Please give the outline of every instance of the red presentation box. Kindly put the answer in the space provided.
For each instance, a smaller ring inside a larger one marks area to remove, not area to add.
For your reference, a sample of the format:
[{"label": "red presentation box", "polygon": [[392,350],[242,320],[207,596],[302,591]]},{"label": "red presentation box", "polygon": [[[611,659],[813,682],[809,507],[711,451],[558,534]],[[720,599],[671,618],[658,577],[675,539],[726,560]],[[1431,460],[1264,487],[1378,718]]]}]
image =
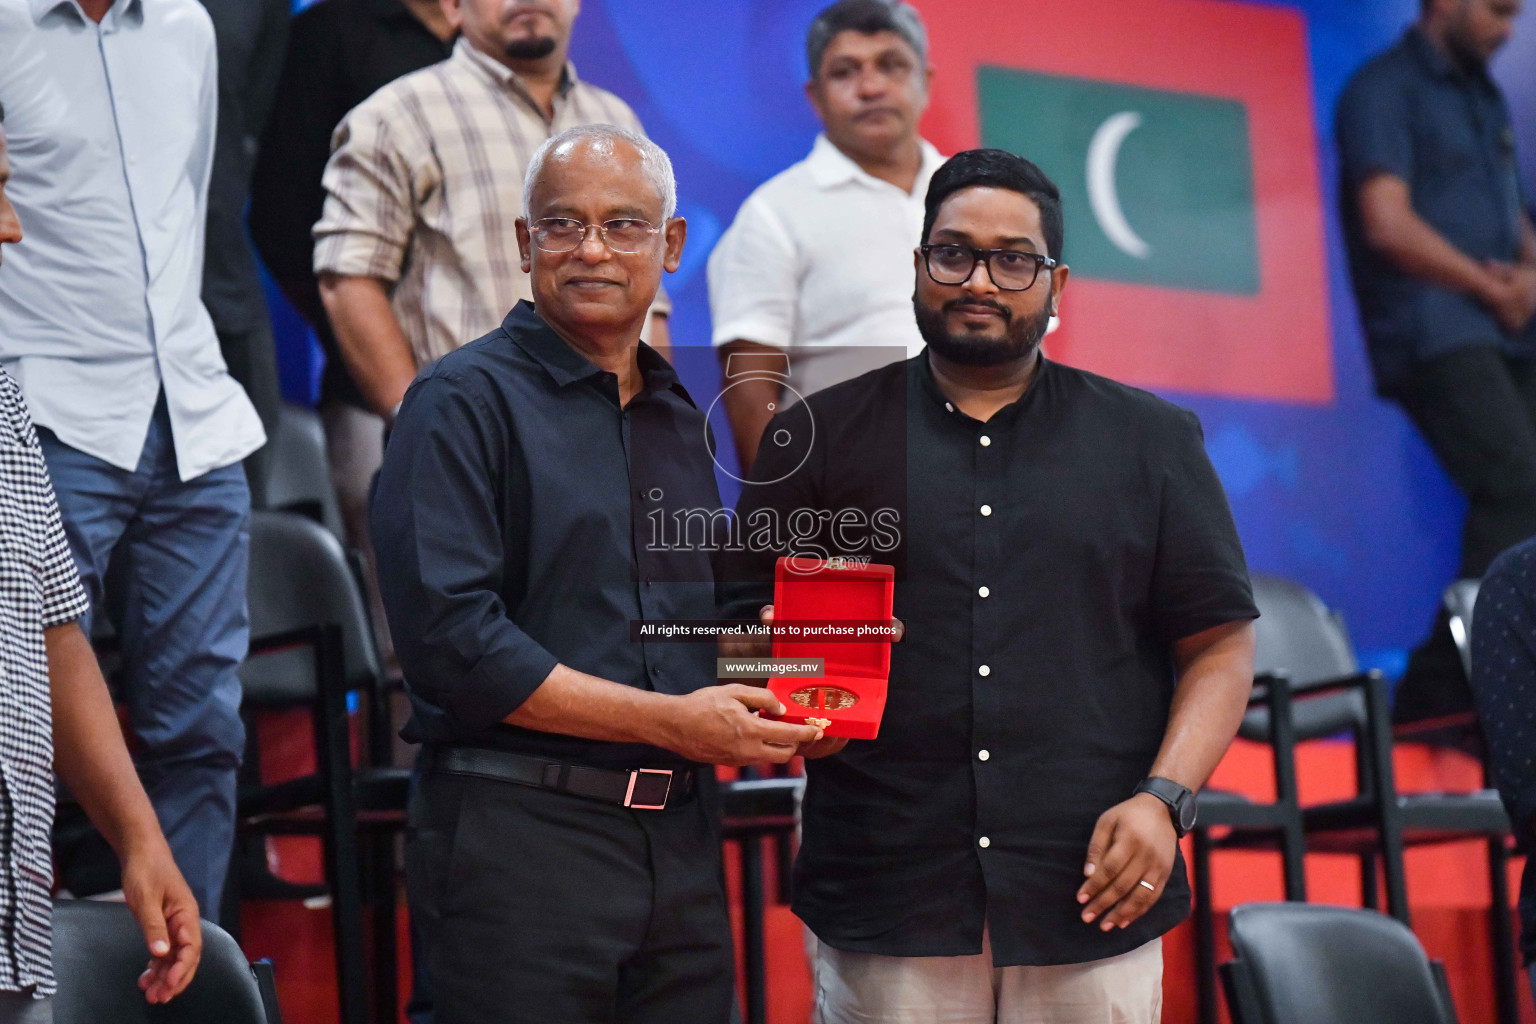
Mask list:
[{"label": "red presentation box", "polygon": [[[787,710],[781,720],[820,724],[827,735],[864,739],[876,738],[887,697],[891,642],[886,638],[855,640],[809,637],[802,639],[779,636],[777,629],[773,644],[773,658],[824,658],[823,678],[770,677],[768,685]],[[779,559],[776,565],[774,623],[832,624],[844,619],[850,626],[891,621],[894,595],[894,566],[879,564],[862,564],[838,558],[826,559],[796,557]]]}]

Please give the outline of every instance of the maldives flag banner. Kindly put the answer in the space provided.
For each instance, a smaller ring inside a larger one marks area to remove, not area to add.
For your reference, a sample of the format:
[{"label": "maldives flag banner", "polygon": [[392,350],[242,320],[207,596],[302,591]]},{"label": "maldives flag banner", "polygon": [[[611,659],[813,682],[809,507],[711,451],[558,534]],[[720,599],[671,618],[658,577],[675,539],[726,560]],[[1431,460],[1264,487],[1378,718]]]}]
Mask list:
[{"label": "maldives flag banner", "polygon": [[981,145],[1015,151],[1037,163],[1061,188],[1065,221],[1064,257],[1073,272],[1061,307],[1061,328],[1046,341],[1051,357],[1136,385],[1164,390],[1303,403],[1328,403],[1334,394],[1320,181],[1304,18],[1297,11],[1234,0],[969,0],[965,3],[921,2],[937,74],[924,134],[947,154]]}]

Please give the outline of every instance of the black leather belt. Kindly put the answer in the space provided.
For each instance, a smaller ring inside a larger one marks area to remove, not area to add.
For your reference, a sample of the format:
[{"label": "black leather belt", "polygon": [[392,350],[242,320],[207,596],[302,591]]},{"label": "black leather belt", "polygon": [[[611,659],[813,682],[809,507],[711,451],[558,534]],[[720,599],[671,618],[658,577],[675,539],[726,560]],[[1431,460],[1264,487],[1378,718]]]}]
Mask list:
[{"label": "black leather belt", "polygon": [[432,769],[444,772],[554,790],[637,810],[662,810],[693,795],[694,769],[653,769],[611,770],[548,761],[540,758],[480,748],[452,747],[437,749],[432,760]]}]

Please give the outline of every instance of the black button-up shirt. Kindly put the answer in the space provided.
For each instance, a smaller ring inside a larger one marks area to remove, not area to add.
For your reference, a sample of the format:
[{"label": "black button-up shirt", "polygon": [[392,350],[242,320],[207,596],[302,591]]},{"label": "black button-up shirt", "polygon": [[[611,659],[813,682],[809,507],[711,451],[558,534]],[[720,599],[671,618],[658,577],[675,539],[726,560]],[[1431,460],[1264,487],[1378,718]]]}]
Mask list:
[{"label": "black button-up shirt", "polygon": [[[1534,537],[1504,552],[1491,566],[1481,584],[1472,625],[1472,685],[1496,784],[1514,825],[1515,835],[1527,852],[1536,849],[1536,714],[1536,541]],[[1518,906],[1522,923],[1521,946],[1526,964],[1536,962],[1536,858],[1526,860]]]},{"label": "black button-up shirt", "polygon": [[1340,156],[1342,218],[1350,251],[1351,269],[1378,388],[1388,395],[1400,389],[1416,365],[1468,347],[1495,346],[1514,356],[1536,352],[1536,322],[1516,337],[1506,336],[1491,313],[1470,296],[1407,274],[1367,244],[1357,203],[1359,186],[1375,174],[1388,173],[1408,183],[1414,211],[1459,250],[1475,260],[1519,261],[1523,208],[1510,115],[1502,94],[1488,74],[1463,71],[1414,27],[1395,46],[1357,70],[1339,100],[1335,127]]},{"label": "black button-up shirt", "polygon": [[[811,508],[828,524],[850,524],[883,508],[899,512],[899,549],[883,554],[878,535],[845,528],[799,544],[898,564],[894,613],[906,623],[905,639],[893,647],[888,701],[879,737],[810,764],[793,908],[821,939],[838,948],[902,957],[977,954],[985,922],[997,966],[1085,962],[1124,953],[1165,932],[1186,915],[1191,893],[1180,863],[1155,907],[1129,927],[1106,934],[1080,920],[1076,897],[1089,838],[1099,814],[1127,798],[1149,770],[1165,732],[1175,680],[1171,642],[1220,624],[1255,617],[1242,549],[1194,416],[1152,396],[1091,374],[1043,361],[1025,396],[982,424],[952,407],[934,383],[925,353],[828,389],[778,415],[764,435],[788,443],[762,445],[752,476],[773,483],[745,487],[738,513],[748,522],[765,509]],[[727,553],[719,587],[728,617],[748,617],[771,598],[772,552]]]},{"label": "black button-up shirt", "polygon": [[264,262],[314,328],[327,357],[321,384],[322,397],[368,407],[347,371],[323,311],[314,274],[312,228],[320,218],[324,201],[321,178],[331,151],[331,136],[343,116],[389,81],[448,58],[453,44],[440,39],[398,0],[321,0],[294,16],[274,106],[261,143],[251,185],[250,229]]},{"label": "black button-up shirt", "polygon": [[498,329],[428,366],[408,391],[386,450],[370,516],[380,588],[415,714],[403,734],[411,740],[484,746],[596,766],[621,768],[681,765],[678,755],[657,748],[590,741],[502,724],[560,663],[621,684],[681,695],[715,683],[715,643],[631,643],[632,620],[713,618],[715,589],[708,554],[701,550],[657,550],[649,535],[654,517],[720,509],[704,419],[664,359],[642,344],[639,354],[644,389],[621,408],[617,380],[561,340],[526,303],[517,305]]}]

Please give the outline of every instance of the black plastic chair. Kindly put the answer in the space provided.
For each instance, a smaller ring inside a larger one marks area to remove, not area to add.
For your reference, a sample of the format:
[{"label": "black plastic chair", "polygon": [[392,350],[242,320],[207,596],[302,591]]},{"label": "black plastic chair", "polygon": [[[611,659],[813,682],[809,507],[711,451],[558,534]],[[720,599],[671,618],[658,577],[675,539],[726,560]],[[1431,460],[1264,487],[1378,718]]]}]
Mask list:
[{"label": "black plastic chair", "polygon": [[1232,909],[1229,930],[1236,958],[1221,968],[1233,1024],[1457,1024],[1443,970],[1429,961],[1413,933],[1402,923],[1373,911],[1289,903],[1253,903]]},{"label": "black plastic chair", "polygon": [[1259,803],[1239,793],[1206,788],[1199,795],[1199,815],[1192,836],[1198,1020],[1203,1024],[1214,1024],[1217,1020],[1217,977],[1214,908],[1211,881],[1211,854],[1219,848],[1264,846],[1281,852],[1284,890],[1287,900],[1305,901],[1304,840],[1297,794],[1290,684],[1285,675],[1272,672],[1257,679],[1249,707],[1257,713],[1255,729],[1261,729],[1271,753],[1276,799],[1273,803]]},{"label": "black plastic chair", "polygon": [[[1380,673],[1359,671],[1342,620],[1307,589],[1279,578],[1254,576],[1255,596],[1260,609],[1260,650],[1270,644],[1279,665],[1291,671],[1296,741],[1320,739],[1348,731],[1355,741],[1356,796],[1301,809],[1308,852],[1352,854],[1360,859],[1363,901],[1369,909],[1378,909],[1378,861],[1389,913],[1407,926],[1410,922],[1403,854],[1406,847],[1476,839],[1486,841],[1489,862],[1491,907],[1489,927],[1500,1022],[1514,1024],[1518,1015],[1507,871],[1510,824],[1496,793],[1485,788],[1469,793],[1398,793],[1392,759],[1394,737],[1385,685]],[[1240,734],[1259,739],[1256,722],[1246,720]]]},{"label": "black plastic chair", "polygon": [[[766,895],[763,876],[762,840],[772,838],[785,847],[792,843],[799,818],[799,808],[806,781],[803,776],[756,777],[752,769],[743,769],[741,778],[721,784],[722,840],[736,843],[740,852],[743,910],[743,958],[745,966],[745,1024],[767,1024],[766,946],[765,937]],[[780,868],[780,900],[787,901],[787,881]]]},{"label": "black plastic chair", "polygon": [[247,779],[237,800],[241,837],[281,834],[319,835],[324,843],[327,882],[331,895],[342,1024],[362,1024],[370,1019],[363,931],[364,849],[373,914],[373,998],[377,1019],[393,1019],[397,999],[394,837],[403,826],[410,771],[387,765],[387,751],[373,750],[372,765],[353,769],[347,695],[355,692],[367,695],[372,716],[388,705],[371,623],[355,577],[337,538],[314,520],[296,513],[259,511],[252,514],[249,598],[252,637],[251,655],[241,670],[245,712],[306,706],[313,714],[317,770],[315,774],[267,785]]},{"label": "black plastic chair", "polygon": [[264,507],[272,510],[301,512],[318,521],[338,537],[344,537],[344,526],[330,470],[321,419],[314,411],[285,402],[268,443],[269,456]]},{"label": "black plastic chair", "polygon": [[281,1024],[269,963],[250,964],[232,937],[210,921],[202,921],[203,947],[199,968],[187,990],[168,1004],[150,1007],[136,983],[149,960],[142,934],[130,910],[124,904],[64,899],[53,904],[53,961],[59,989],[52,1002],[54,1024]]},{"label": "black plastic chair", "polygon": [[1442,602],[1448,617],[1448,626],[1458,651],[1463,668],[1469,679],[1471,674],[1471,636],[1474,608],[1480,587],[1480,580],[1472,578],[1454,580],[1444,592]]}]

